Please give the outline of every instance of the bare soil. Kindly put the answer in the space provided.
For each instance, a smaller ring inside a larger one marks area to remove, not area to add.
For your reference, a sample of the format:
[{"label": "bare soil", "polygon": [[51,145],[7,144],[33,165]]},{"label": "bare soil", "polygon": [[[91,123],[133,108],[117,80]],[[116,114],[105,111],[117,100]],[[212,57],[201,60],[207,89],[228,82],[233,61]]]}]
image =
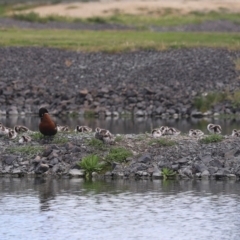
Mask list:
[{"label": "bare soil", "polygon": [[196,0],[157,0],[153,1],[135,0],[127,1],[129,0],[119,0],[115,1],[111,0],[101,0],[96,2],[74,3],[62,3],[54,5],[42,6],[29,10],[37,13],[42,16],[53,15],[59,15],[64,16],[85,18],[99,16],[107,16],[112,15],[117,13],[145,15],[151,14],[151,15],[164,13],[171,10],[173,13],[174,11],[178,14],[183,14],[194,11],[217,11],[221,10],[233,12],[240,12],[240,1],[238,0]]}]

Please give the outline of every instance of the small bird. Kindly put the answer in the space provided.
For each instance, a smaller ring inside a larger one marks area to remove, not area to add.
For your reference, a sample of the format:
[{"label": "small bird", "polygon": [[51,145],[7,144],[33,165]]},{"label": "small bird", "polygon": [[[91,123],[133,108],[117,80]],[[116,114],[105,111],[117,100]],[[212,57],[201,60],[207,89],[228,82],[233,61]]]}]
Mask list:
[{"label": "small bird", "polygon": [[19,138],[19,142],[20,144],[30,142],[31,141],[31,137],[29,136],[23,135]]},{"label": "small bird", "polygon": [[92,132],[92,128],[91,128],[87,126],[81,126],[77,125],[75,129],[75,132],[82,132],[80,133],[87,132]]},{"label": "small bird", "polygon": [[40,108],[39,111],[39,116],[41,119],[41,121],[39,125],[39,131],[45,136],[52,136],[56,134],[57,132],[57,127],[56,123],[52,120],[46,108]]},{"label": "small bird", "polygon": [[10,129],[10,128],[5,127],[4,125],[0,125],[0,135],[7,135],[9,133]]},{"label": "small bird", "polygon": [[161,125],[160,130],[163,136],[164,135],[168,135],[168,127],[166,126],[162,126]]},{"label": "small bird", "polygon": [[8,135],[9,139],[15,139],[17,136],[17,132],[13,129],[9,129],[9,131],[7,135]]},{"label": "small bird", "polygon": [[171,135],[176,136],[180,134],[181,132],[175,128],[171,127],[169,127],[167,131],[167,135]]},{"label": "small bird", "polygon": [[208,124],[207,127],[207,129],[210,133],[215,134],[221,134],[222,130],[220,125],[210,124]]},{"label": "small bird", "polygon": [[15,127],[14,125],[14,129],[19,135],[19,133],[30,132],[30,131],[27,127],[20,125],[16,125]]},{"label": "small bird", "polygon": [[57,125],[57,131],[60,132],[68,132],[69,131],[69,127],[67,126],[63,126]]},{"label": "small bird", "polygon": [[240,137],[240,130],[234,129],[233,128],[231,136],[236,137]]},{"label": "small bird", "polygon": [[160,129],[156,128],[157,129],[153,129],[151,133],[154,138],[157,138],[162,136],[162,133]]},{"label": "small bird", "polygon": [[98,126],[95,130],[95,138],[100,140],[104,142],[105,143],[109,143],[113,142],[113,136],[110,132],[109,130],[99,128]]},{"label": "small bird", "polygon": [[197,129],[190,129],[189,132],[189,136],[192,137],[200,137],[204,135],[204,134],[201,130]]}]

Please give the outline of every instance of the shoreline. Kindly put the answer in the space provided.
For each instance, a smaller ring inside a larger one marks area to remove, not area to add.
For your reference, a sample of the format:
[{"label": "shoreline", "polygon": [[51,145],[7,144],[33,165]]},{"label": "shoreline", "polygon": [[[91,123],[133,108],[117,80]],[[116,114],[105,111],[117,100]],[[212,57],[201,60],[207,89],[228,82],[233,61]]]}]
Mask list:
[{"label": "shoreline", "polygon": [[[87,134],[65,133],[58,133],[51,144],[46,143],[42,138],[40,138],[24,145],[19,144],[17,140],[10,140],[2,137],[1,146],[0,177],[43,177],[66,178],[85,178],[85,172],[78,164],[83,158],[92,154],[98,156],[100,160],[106,164],[103,171],[99,173],[93,173],[93,177],[97,179],[160,179],[172,176],[164,176],[163,169],[173,170],[176,174],[176,179],[230,179],[239,180],[240,176],[240,138],[229,136],[223,136],[223,140],[219,142],[206,144],[202,143],[200,139],[192,138],[186,135],[174,136],[165,136],[158,139],[154,138],[149,134],[136,134],[116,135],[114,143],[110,145],[104,144],[94,143],[94,133]],[[110,161],[108,156],[111,151],[117,148],[128,150],[132,155],[120,161],[114,160]]]}]

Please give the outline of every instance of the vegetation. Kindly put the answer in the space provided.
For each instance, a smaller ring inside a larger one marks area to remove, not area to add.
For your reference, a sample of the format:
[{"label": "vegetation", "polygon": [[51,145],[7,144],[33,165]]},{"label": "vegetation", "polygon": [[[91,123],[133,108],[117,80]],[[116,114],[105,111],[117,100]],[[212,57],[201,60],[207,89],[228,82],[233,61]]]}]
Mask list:
[{"label": "vegetation", "polygon": [[164,138],[160,138],[158,139],[154,139],[150,140],[149,145],[158,145],[160,147],[172,146],[176,144],[176,142],[172,140]]},{"label": "vegetation", "polygon": [[213,135],[206,136],[200,140],[200,142],[206,144],[219,142],[223,140],[225,138],[221,135],[215,134],[211,134]]},{"label": "vegetation", "polygon": [[240,91],[238,90],[232,93],[228,91],[222,92],[211,92],[204,96],[202,96],[195,98],[194,103],[195,107],[199,110],[203,112],[212,109],[210,108],[219,103],[226,101],[230,102],[234,107],[239,107],[240,105]]},{"label": "vegetation", "polygon": [[35,146],[25,145],[27,146],[23,145],[25,146],[16,146],[7,148],[6,151],[10,153],[21,153],[27,155],[36,155],[42,152],[44,148],[42,147],[44,146]]},{"label": "vegetation", "polygon": [[164,179],[166,179],[174,177],[176,174],[177,173],[172,170],[167,168],[163,168],[162,171],[162,175]]},{"label": "vegetation", "polygon": [[115,141],[115,142],[119,142],[123,141],[124,137],[123,135],[118,135],[120,136],[116,136]]},{"label": "vegetation", "polygon": [[106,146],[105,145],[101,140],[94,138],[90,139],[92,140],[88,140],[87,144],[92,147],[94,147],[95,150],[106,150]]},{"label": "vegetation", "polygon": [[115,148],[111,148],[109,154],[105,157],[106,161],[111,163],[112,162],[122,162],[126,160],[126,158],[132,156],[132,152],[129,150],[121,147],[117,147]]},{"label": "vegetation", "polygon": [[52,143],[57,144],[64,144],[68,142],[70,140],[66,137],[57,135],[55,138],[54,136],[54,138],[52,142]]},{"label": "vegetation", "polygon": [[35,132],[31,134],[31,138],[36,141],[43,139],[44,139],[44,135],[39,132]]},{"label": "vegetation", "polygon": [[99,163],[99,157],[96,155],[89,155],[85,157],[77,164],[86,171],[86,177],[91,177],[93,172],[98,172],[102,170],[104,166],[104,164],[103,163]]},{"label": "vegetation", "polygon": [[114,52],[155,49],[156,50],[163,50],[172,48],[193,47],[225,47],[231,49],[240,49],[239,41],[240,39],[240,35],[236,33],[201,33],[179,32],[166,32],[160,34],[156,32],[124,31],[88,31],[66,30],[54,30],[46,29],[42,30],[22,29],[15,29],[4,29],[1,31],[0,46],[26,46],[49,47],[82,51],[91,51]]}]

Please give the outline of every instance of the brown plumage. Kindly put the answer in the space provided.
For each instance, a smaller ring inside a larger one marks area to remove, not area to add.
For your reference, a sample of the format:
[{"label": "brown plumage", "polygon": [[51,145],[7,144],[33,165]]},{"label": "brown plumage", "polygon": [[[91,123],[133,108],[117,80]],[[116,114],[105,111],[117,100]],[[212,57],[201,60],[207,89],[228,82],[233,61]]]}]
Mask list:
[{"label": "brown plumage", "polygon": [[48,136],[52,136],[56,134],[57,132],[57,127],[56,123],[52,120],[46,108],[40,108],[39,112],[39,116],[41,119],[41,121],[39,125],[39,130],[43,135]]}]

